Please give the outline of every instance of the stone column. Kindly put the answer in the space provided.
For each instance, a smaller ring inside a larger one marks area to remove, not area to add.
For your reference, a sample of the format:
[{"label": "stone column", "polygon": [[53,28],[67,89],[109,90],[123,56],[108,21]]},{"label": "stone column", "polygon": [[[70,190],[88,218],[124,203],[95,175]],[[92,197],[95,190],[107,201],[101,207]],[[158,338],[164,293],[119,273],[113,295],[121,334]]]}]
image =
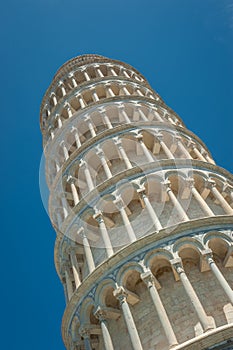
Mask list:
[{"label": "stone column", "polygon": [[148,119],[142,110],[141,109],[139,105],[136,109],[136,110],[139,114],[143,121],[149,122],[148,121]]},{"label": "stone column", "polygon": [[82,94],[76,94],[75,96],[78,100],[80,104],[81,109],[84,109],[86,107],[86,103],[81,95]]},{"label": "stone column", "polygon": [[120,154],[120,156],[123,160],[125,163],[127,169],[131,169],[132,167],[131,163],[122,145],[121,139],[120,141],[117,137],[116,139],[115,137],[114,142],[118,149]]},{"label": "stone column", "polygon": [[108,84],[108,82],[105,86],[106,90],[109,95],[109,97],[115,97],[115,95],[112,89],[111,88],[111,84]]},{"label": "stone column", "polygon": [[66,94],[66,91],[64,85],[64,84],[61,80],[59,83],[59,87],[61,88],[63,98]]},{"label": "stone column", "polygon": [[231,207],[222,195],[218,190],[216,186],[216,184],[214,180],[209,179],[208,182],[208,184],[212,193],[216,199],[217,200],[219,201],[223,209],[227,215],[233,215],[233,208],[231,208]]},{"label": "stone column", "polygon": [[233,291],[231,288],[223,275],[214,261],[211,253],[207,253],[206,255],[206,259],[209,265],[211,270],[220,284],[227,296],[228,296],[229,300],[233,306]]},{"label": "stone column", "polygon": [[58,128],[61,128],[62,126],[62,122],[59,114],[56,114],[55,116],[55,120],[57,120],[58,124]]},{"label": "stone column", "polygon": [[92,94],[93,100],[94,102],[98,102],[99,100],[99,98],[95,88],[93,87],[91,88],[90,89],[90,90]]},{"label": "stone column", "polygon": [[106,314],[99,306],[94,314],[96,318],[99,319],[100,324],[102,333],[105,350],[114,350],[114,349],[110,334],[108,330],[106,318]]},{"label": "stone column", "polygon": [[60,166],[58,161],[57,160],[56,158],[55,161],[55,165],[57,174],[58,173],[60,169]]},{"label": "stone column", "polygon": [[175,335],[172,327],[167,315],[166,311],[160,298],[159,294],[157,290],[156,285],[159,286],[159,283],[150,271],[148,271],[141,274],[141,278],[147,286],[148,289],[155,308],[157,312],[160,321],[168,341],[169,347],[172,347],[178,344],[178,342]]},{"label": "stone column", "polygon": [[125,69],[122,69],[122,72],[125,77],[129,79],[131,78],[128,74]]},{"label": "stone column", "polygon": [[87,122],[88,126],[89,129],[92,137],[95,137],[96,135],[95,129],[93,124],[92,124],[90,116],[86,116],[85,121]]},{"label": "stone column", "polygon": [[73,73],[69,74],[69,76],[70,80],[71,79],[73,86],[75,89],[77,87],[77,83],[74,77]]},{"label": "stone column", "polygon": [[179,215],[181,220],[184,221],[189,221],[189,219],[186,213],[178,200],[172,190],[170,186],[171,185],[169,181],[165,182],[163,184],[168,195]]},{"label": "stone column", "polygon": [[65,219],[68,215],[68,210],[69,212],[68,208],[67,201],[64,194],[63,194],[61,198],[62,207],[64,215],[64,217]]},{"label": "stone column", "polygon": [[126,123],[131,123],[131,121],[128,116],[127,113],[126,114],[124,107],[125,109],[124,105],[120,105],[119,108],[119,112],[122,116],[124,119]]},{"label": "stone column", "polygon": [[84,229],[83,227],[78,230],[78,235],[80,235],[82,239],[84,250],[86,260],[89,271],[90,274],[95,268],[95,264],[93,258],[92,252],[87,238],[84,231]]},{"label": "stone column", "polygon": [[75,184],[76,179],[71,176],[69,176],[67,180],[68,183],[70,183],[72,194],[74,202],[75,207],[78,204],[79,200],[78,192],[76,187]]},{"label": "stone column", "polygon": [[176,135],[174,138],[174,140],[177,144],[178,147],[181,151],[187,158],[188,159],[192,159],[192,158],[188,151],[185,147],[181,141],[182,138],[180,136]]},{"label": "stone column", "polygon": [[99,111],[102,117],[105,124],[109,129],[113,128],[112,124],[111,124],[110,120],[106,114],[106,112],[104,108],[101,108],[100,111]]},{"label": "stone column", "polygon": [[206,162],[207,161],[206,159],[201,153],[196,146],[195,142],[191,141],[189,141],[189,146],[191,146],[191,148],[199,160]]},{"label": "stone column", "polygon": [[140,134],[136,136],[136,138],[141,146],[142,149],[149,163],[150,162],[154,162],[154,159],[150,152],[143,141],[143,136],[144,135]]},{"label": "stone column", "polygon": [[88,166],[86,162],[87,161],[80,160],[80,164],[79,165],[81,169],[83,167],[86,180],[88,188],[90,191],[94,189],[94,186],[90,172],[88,168]]},{"label": "stone column", "polygon": [[153,207],[152,206],[149,199],[146,195],[146,191],[145,188],[142,188],[138,190],[137,191],[141,197],[144,203],[145,203],[145,207],[146,207],[154,225],[156,230],[158,230],[158,231],[162,229],[162,226]]},{"label": "stone column", "polygon": [[177,258],[170,261],[172,266],[178,274],[184,288],[188,297],[189,297],[191,303],[195,311],[204,330],[205,331],[216,328],[215,327],[214,322],[212,318],[207,316],[203,307],[191,284],[182,266],[181,259]]},{"label": "stone column", "polygon": [[67,112],[69,118],[71,118],[73,115],[70,104],[68,103],[66,103],[64,107],[66,108]]},{"label": "stone column", "polygon": [[194,179],[190,178],[188,179],[187,180],[187,184],[190,188],[192,194],[206,215],[207,214],[209,216],[214,216],[214,214],[208,205],[198,191],[195,187],[194,184]]},{"label": "stone column", "polygon": [[144,95],[140,90],[139,88],[136,88],[135,91],[139,96],[144,96]]},{"label": "stone column", "polygon": [[121,84],[120,87],[121,85],[122,90],[124,93],[124,94],[128,96],[131,95],[127,88],[125,84]]},{"label": "stone column", "polygon": [[128,235],[130,242],[134,242],[136,239],[136,237],[133,229],[129,220],[126,212],[124,208],[124,204],[122,199],[120,198],[122,197],[118,197],[114,202],[116,205],[120,213],[125,227],[128,234]]},{"label": "stone column", "polygon": [[163,135],[161,134],[157,134],[156,137],[158,139],[159,143],[161,146],[164,152],[168,158],[169,159],[174,159],[174,157],[172,153],[164,142],[163,139]]},{"label": "stone column", "polygon": [[79,331],[80,334],[84,341],[84,344],[85,350],[92,350],[90,339],[90,334],[89,329],[82,327],[81,327]]},{"label": "stone column", "polygon": [[104,76],[101,70],[100,69],[99,65],[95,65],[94,67],[95,67],[97,73],[100,78],[103,78]]},{"label": "stone column", "polygon": [[81,280],[79,272],[78,264],[77,260],[76,255],[72,249],[70,252],[70,257],[72,268],[73,273],[75,282],[76,289],[78,288],[81,283]]},{"label": "stone column", "polygon": [[114,69],[112,68],[114,67],[109,66],[111,74],[114,76],[118,76]]},{"label": "stone column", "polygon": [[107,255],[109,257],[114,254],[114,252],[112,246],[107,229],[103,218],[103,214],[99,211],[97,209],[95,213],[93,216],[94,219],[98,222],[101,234],[103,240]]},{"label": "stone column", "polygon": [[88,71],[83,71],[85,78],[87,81],[90,81],[91,79],[88,73],[86,72]]},{"label": "stone column", "polygon": [[66,146],[64,141],[61,141],[60,146],[62,147],[64,155],[65,161],[67,161],[69,157],[69,154]]},{"label": "stone column", "polygon": [[50,107],[48,103],[46,103],[44,107],[45,115],[45,120],[47,116],[48,117],[49,117],[51,113],[50,111]]},{"label": "stone column", "polygon": [[60,208],[57,208],[55,212],[57,224],[57,226],[60,230],[60,228],[62,225],[63,220],[62,219],[60,211]]},{"label": "stone column", "polygon": [[81,147],[81,143],[78,132],[77,128],[76,128],[72,126],[71,131],[73,133],[74,133],[75,140],[77,148]]},{"label": "stone column", "polygon": [[57,104],[57,99],[55,93],[52,93],[51,96],[55,107]]},{"label": "stone column", "polygon": [[129,306],[126,299],[127,299],[127,294],[123,287],[118,287],[115,291],[114,289],[113,295],[119,300],[123,314],[127,328],[130,338],[133,350],[143,350],[136,326],[133,319]]},{"label": "stone column", "polygon": [[212,164],[215,164],[215,161],[210,157],[209,156],[207,152],[206,152],[205,156],[208,162]]},{"label": "stone column", "polygon": [[106,160],[105,157],[104,153],[100,147],[98,147],[100,146],[96,147],[96,153],[99,157],[104,170],[106,175],[107,179],[110,179],[112,176],[112,174],[110,170]]},{"label": "stone column", "polygon": [[72,283],[70,279],[69,273],[66,269],[65,272],[65,277],[67,289],[68,300],[70,300],[73,294],[73,288]]},{"label": "stone column", "polygon": [[152,111],[155,116],[156,116],[158,121],[163,123],[165,121],[163,119],[158,112],[159,111],[157,111],[153,109]]},{"label": "stone column", "polygon": [[50,134],[52,141],[54,138],[54,129],[51,125],[48,129],[48,131]]}]

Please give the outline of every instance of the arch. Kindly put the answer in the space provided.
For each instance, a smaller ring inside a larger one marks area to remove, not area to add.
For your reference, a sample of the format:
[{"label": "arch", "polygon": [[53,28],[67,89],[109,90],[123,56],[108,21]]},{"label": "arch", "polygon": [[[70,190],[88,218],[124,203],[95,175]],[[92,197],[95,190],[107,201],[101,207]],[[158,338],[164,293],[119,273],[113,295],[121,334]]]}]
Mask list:
[{"label": "arch", "polygon": [[160,260],[162,260],[160,259],[167,261],[170,265],[170,259],[171,261],[174,257],[174,255],[172,253],[165,249],[161,248],[157,248],[156,250],[153,250],[147,253],[144,258],[144,263],[146,267],[150,268],[153,262],[153,261]]},{"label": "arch", "polygon": [[[87,296],[89,297],[85,298],[81,305],[80,312],[80,322],[83,324],[90,324],[92,320],[91,313],[95,306],[94,300],[91,297]],[[95,321],[94,323],[96,323]]]},{"label": "arch", "polygon": [[97,305],[110,307],[108,306],[117,307],[118,307],[118,302],[115,297],[114,297],[112,292],[116,287],[116,283],[113,279],[109,278],[102,280],[100,284],[98,286],[95,293],[95,304]]},{"label": "arch", "polygon": [[179,254],[180,251],[186,248],[190,248],[191,247],[193,249],[200,255],[201,251],[205,249],[204,245],[197,239],[195,239],[191,237],[182,237],[175,242],[172,249],[175,254]]},{"label": "arch", "polygon": [[73,342],[76,342],[79,338],[80,337],[79,334],[78,329],[79,331],[80,324],[79,319],[77,315],[75,315],[72,320],[71,323],[70,330],[71,328],[71,337]]},{"label": "arch", "polygon": [[123,265],[118,272],[116,277],[116,281],[118,285],[126,286],[126,283],[129,276],[132,271],[134,271],[138,272],[139,275],[144,272],[143,267],[138,263],[134,261],[130,262],[129,262]]},{"label": "arch", "polygon": [[223,235],[219,232],[217,234],[213,232],[211,233],[213,234],[209,234],[206,240],[206,244],[209,249],[211,249],[212,252],[215,258],[223,263],[225,259],[228,254],[229,251],[231,256],[231,251],[230,251],[232,244],[232,243],[229,236]]}]

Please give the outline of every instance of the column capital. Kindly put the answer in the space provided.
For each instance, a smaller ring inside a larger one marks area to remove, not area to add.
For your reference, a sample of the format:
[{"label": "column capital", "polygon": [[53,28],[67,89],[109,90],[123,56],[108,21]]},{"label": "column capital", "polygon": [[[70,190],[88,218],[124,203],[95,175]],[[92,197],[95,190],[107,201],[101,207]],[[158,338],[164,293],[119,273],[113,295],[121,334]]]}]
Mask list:
[{"label": "column capital", "polygon": [[48,131],[51,132],[55,130],[53,125],[49,125],[48,127]]},{"label": "column capital", "polygon": [[207,186],[207,188],[211,188],[210,189],[214,187],[216,187],[216,183],[213,179],[209,178],[205,181],[205,182]]},{"label": "column capital", "polygon": [[61,141],[60,142],[60,146],[65,146],[65,141],[63,140]]},{"label": "column capital", "polygon": [[75,254],[76,254],[74,250],[76,248],[74,246],[70,246],[70,248],[69,246],[67,250],[66,250],[69,255],[71,256],[75,256]]},{"label": "column capital", "polygon": [[123,103],[119,103],[118,106],[118,108],[121,110],[119,111],[125,110],[125,107]]},{"label": "column capital", "polygon": [[186,184],[191,188],[194,187],[195,182],[194,179],[195,178],[189,177],[185,179]]},{"label": "column capital", "polygon": [[121,287],[117,287],[113,292],[114,297],[116,297],[120,302],[121,303],[125,302],[127,298],[128,294],[124,288],[125,287],[119,286]]},{"label": "column capital", "polygon": [[80,160],[79,166],[80,168],[83,167],[87,167],[87,162],[85,160],[81,159]]},{"label": "column capital", "polygon": [[174,136],[173,134],[173,139],[176,143],[177,142],[181,141],[182,137],[180,135],[176,134]]},{"label": "column capital", "polygon": [[85,326],[81,326],[79,329],[79,334],[85,339],[89,339],[90,337],[90,331],[89,327]]},{"label": "column capital", "polygon": [[95,311],[94,314],[95,317],[101,322],[101,321],[105,321],[107,318],[107,314],[105,310],[99,306],[98,306]]},{"label": "column capital", "polygon": [[189,139],[187,145],[188,147],[192,147],[190,148],[192,149],[196,147],[196,144],[193,140]]},{"label": "column capital", "polygon": [[115,144],[115,145],[120,146],[122,146],[122,142],[121,139],[117,138],[119,137],[114,137],[113,140]]},{"label": "column capital", "polygon": [[99,113],[106,113],[106,108],[102,106],[97,109]]},{"label": "column capital", "polygon": [[165,181],[161,182],[162,187],[164,191],[165,191],[171,190],[171,182],[170,181],[166,179]]},{"label": "column capital", "polygon": [[179,275],[181,273],[184,272],[183,266],[181,258],[178,257],[178,258],[171,259],[170,262],[172,266]]},{"label": "column capital", "polygon": [[143,137],[142,133],[138,133],[135,138],[140,142],[141,141],[143,141]]},{"label": "column capital", "polygon": [[75,132],[73,131],[77,132],[78,130],[76,127],[72,126],[70,130],[71,132]]},{"label": "column capital", "polygon": [[100,157],[104,157],[105,155],[103,151],[99,145],[95,147],[96,150],[96,154]]},{"label": "column capital", "polygon": [[161,287],[160,283],[159,282],[156,278],[149,269],[148,271],[146,271],[140,274],[140,276],[143,281],[148,287],[149,288],[153,286],[153,285],[157,288],[155,289],[160,289]]},{"label": "column capital", "polygon": [[104,222],[103,215],[101,211],[97,209],[96,209],[94,214],[93,217],[98,223]]},{"label": "column capital", "polygon": [[121,197],[122,196],[117,196],[115,200],[113,202],[117,207],[119,210],[124,208],[124,206],[125,206],[123,201]]},{"label": "column capital", "polygon": [[98,318],[101,322],[101,320],[104,321],[108,319],[115,320],[119,319],[121,316],[121,311],[118,309],[110,307],[102,306],[98,305],[95,310],[94,314],[96,318]]},{"label": "column capital", "polygon": [[141,197],[142,198],[146,196],[146,189],[143,185],[143,187],[139,187],[141,188],[137,189],[137,192]]},{"label": "column capital", "polygon": [[64,105],[64,108],[68,109],[72,108],[71,107],[70,103],[66,101]]},{"label": "column capital", "polygon": [[91,121],[90,115],[88,114],[87,113],[84,117],[84,121],[89,122]]},{"label": "column capital", "polygon": [[76,178],[70,175],[68,175],[67,180],[68,183],[71,184],[75,184],[76,180]]},{"label": "column capital", "polygon": [[165,136],[160,132],[159,132],[155,134],[155,137],[159,140],[157,141],[162,141],[163,140],[163,136]]},{"label": "column capital", "polygon": [[130,305],[134,305],[140,301],[140,300],[139,296],[135,293],[125,289],[123,286],[119,286],[121,287],[117,287],[113,292],[114,297],[116,297],[120,302],[120,304],[124,303],[126,300]]},{"label": "column capital", "polygon": [[82,238],[86,237],[85,232],[83,227],[81,227],[77,230],[77,234],[81,236]]},{"label": "column capital", "polygon": [[205,261],[209,262],[207,263],[214,262],[213,257],[213,253],[211,249],[206,249],[202,251],[201,252],[201,256],[207,260]]}]

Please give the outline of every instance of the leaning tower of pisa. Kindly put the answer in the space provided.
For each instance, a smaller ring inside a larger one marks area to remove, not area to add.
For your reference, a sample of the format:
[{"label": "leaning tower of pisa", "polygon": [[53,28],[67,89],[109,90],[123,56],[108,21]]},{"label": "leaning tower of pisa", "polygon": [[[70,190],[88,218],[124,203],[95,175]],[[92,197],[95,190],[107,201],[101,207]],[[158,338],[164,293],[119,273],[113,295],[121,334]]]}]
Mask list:
[{"label": "leaning tower of pisa", "polygon": [[233,349],[233,239],[233,176],[227,171],[217,166],[204,143],[186,127],[179,117],[150,86],[146,79],[133,67],[125,63],[97,55],[83,55],[70,60],[59,69],[46,92],[41,105],[41,124],[46,162],[46,179],[50,191],[49,206],[50,217],[57,234],[55,245],[55,266],[64,288],[66,307],[62,323],[62,336],[67,350],[104,350]]}]

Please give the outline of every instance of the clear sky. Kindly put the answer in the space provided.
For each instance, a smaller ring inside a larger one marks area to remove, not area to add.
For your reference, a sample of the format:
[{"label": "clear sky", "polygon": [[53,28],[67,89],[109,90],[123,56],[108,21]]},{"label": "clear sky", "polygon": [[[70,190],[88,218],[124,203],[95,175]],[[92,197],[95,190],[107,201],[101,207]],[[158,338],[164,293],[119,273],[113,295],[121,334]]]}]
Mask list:
[{"label": "clear sky", "polygon": [[0,86],[1,90],[1,176],[2,192],[1,211],[2,215],[1,250],[1,348],[5,350],[17,349],[30,350],[65,350],[60,335],[60,327],[64,306],[63,288],[55,272],[53,260],[53,251],[55,235],[41,201],[38,181],[40,160],[42,153],[42,143],[39,125],[39,110],[42,97],[57,69],[67,60],[77,55],[88,53],[96,53],[124,61],[134,66],[147,77],[153,88],[160,94],[167,104],[179,114],[189,129],[196,133],[207,145],[219,165],[233,172],[232,122],[233,102],[233,45],[233,0],[117,0],[80,1],[74,0],[9,0],[0,2],[1,76]]}]

